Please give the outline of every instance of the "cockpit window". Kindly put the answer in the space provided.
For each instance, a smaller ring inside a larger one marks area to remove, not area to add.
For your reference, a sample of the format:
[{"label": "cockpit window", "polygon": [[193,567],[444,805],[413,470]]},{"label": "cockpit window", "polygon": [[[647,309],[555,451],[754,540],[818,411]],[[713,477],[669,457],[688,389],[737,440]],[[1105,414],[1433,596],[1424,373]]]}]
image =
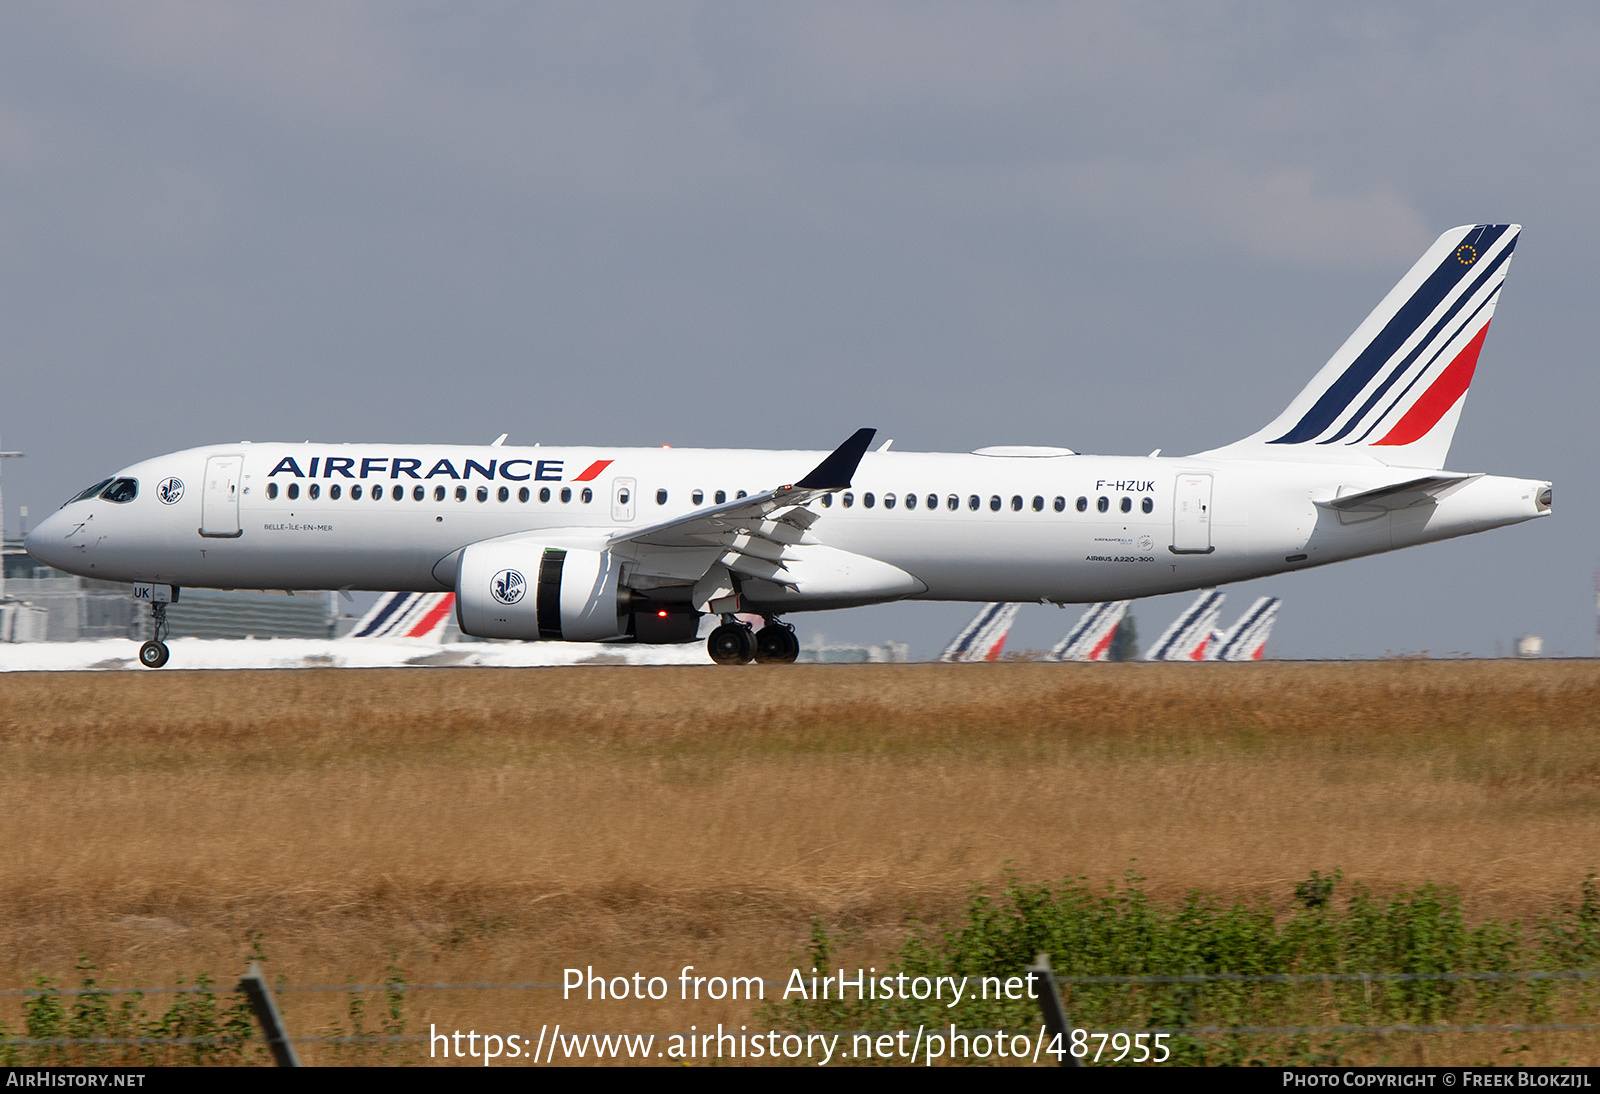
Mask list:
[{"label": "cockpit window", "polygon": [[98,482],[69,499],[63,506],[95,497],[113,481],[109,478]]},{"label": "cockpit window", "polygon": [[126,478],[117,478],[110,481],[100,495],[102,499],[118,504],[130,502],[136,498],[138,491],[138,483],[136,479]]}]

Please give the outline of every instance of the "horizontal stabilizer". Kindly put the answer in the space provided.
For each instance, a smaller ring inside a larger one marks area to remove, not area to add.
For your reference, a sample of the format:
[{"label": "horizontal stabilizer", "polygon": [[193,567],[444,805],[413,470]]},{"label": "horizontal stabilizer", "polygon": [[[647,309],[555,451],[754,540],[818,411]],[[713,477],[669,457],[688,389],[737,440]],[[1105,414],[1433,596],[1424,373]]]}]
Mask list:
[{"label": "horizontal stabilizer", "polygon": [[1390,485],[1315,501],[1316,506],[1343,512],[1358,511],[1393,511],[1436,500],[1482,474],[1441,472]]}]

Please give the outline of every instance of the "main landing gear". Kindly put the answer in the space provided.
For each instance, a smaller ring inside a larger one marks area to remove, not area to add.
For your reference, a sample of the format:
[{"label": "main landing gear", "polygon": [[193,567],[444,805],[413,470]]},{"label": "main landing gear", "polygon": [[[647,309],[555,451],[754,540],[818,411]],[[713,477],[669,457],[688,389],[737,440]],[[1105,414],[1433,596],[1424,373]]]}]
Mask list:
[{"label": "main landing gear", "polygon": [[753,660],[759,663],[794,663],[801,647],[792,627],[768,616],[760,632],[753,633],[748,625],[731,616],[723,616],[724,622],[710,634],[707,644],[709,654],[715,663],[729,665],[743,664]]},{"label": "main landing gear", "polygon": [[153,669],[162,667],[169,661],[170,651],[165,642],[169,630],[166,615],[167,603],[153,602],[151,605],[154,628],[153,639],[144,643],[139,649],[139,659],[142,666]]}]

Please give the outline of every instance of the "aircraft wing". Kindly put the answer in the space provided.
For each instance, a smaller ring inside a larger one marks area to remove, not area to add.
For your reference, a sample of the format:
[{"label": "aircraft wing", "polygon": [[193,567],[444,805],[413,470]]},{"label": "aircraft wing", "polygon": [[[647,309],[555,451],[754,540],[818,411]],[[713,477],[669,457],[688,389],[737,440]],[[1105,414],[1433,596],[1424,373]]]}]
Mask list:
[{"label": "aircraft wing", "polygon": [[815,583],[900,587],[913,592],[908,575],[879,562],[826,547],[807,534],[820,515],[803,506],[824,494],[847,488],[876,430],[861,428],[803,478],[768,491],[702,509],[677,519],[642,528],[617,531],[605,545],[632,563],[631,571],[639,577],[696,583],[695,603],[732,593],[728,572],[794,589]]},{"label": "aircraft wing", "polygon": [[1390,485],[1316,501],[1316,506],[1337,511],[1374,511],[1397,510],[1437,499],[1481,475],[1476,473],[1438,472]]},{"label": "aircraft wing", "polygon": [[[770,558],[785,545],[800,544],[806,531],[819,515],[799,508],[821,495],[848,488],[854,473],[876,430],[861,428],[801,480],[768,491],[702,509],[673,520],[643,528],[622,530],[611,536],[606,546],[614,548],[625,544],[669,548],[694,548],[717,547],[743,552],[747,545],[756,556]],[[757,541],[772,545],[763,548]]]}]

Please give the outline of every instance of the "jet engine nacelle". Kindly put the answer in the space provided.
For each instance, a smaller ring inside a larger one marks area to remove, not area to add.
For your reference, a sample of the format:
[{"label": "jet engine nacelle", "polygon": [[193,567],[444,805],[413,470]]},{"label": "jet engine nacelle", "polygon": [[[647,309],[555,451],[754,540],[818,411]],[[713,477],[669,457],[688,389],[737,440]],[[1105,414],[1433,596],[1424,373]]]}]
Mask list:
[{"label": "jet engine nacelle", "polygon": [[489,541],[468,546],[460,554],[456,578],[457,623],[464,634],[486,638],[602,641],[622,637],[627,629],[627,591],[618,592],[620,564],[611,552],[548,547],[525,542]]}]

